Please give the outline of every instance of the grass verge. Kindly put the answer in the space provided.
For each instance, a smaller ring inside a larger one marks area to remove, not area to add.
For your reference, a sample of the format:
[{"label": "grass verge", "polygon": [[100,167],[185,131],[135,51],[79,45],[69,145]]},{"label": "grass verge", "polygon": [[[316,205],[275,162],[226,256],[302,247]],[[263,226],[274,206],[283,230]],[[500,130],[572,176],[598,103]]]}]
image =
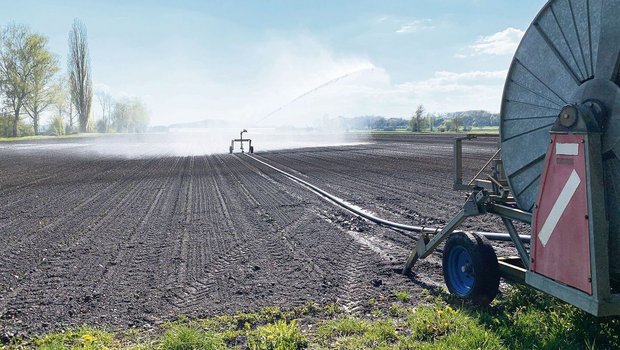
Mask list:
[{"label": "grass verge", "polygon": [[156,331],[133,329],[115,332],[85,326],[33,339],[20,339],[0,347],[4,349],[156,349],[160,350],[219,349],[281,350],[314,349],[620,349],[620,318],[595,318],[554,298],[523,287],[514,287],[486,310],[473,309],[447,295],[433,296],[427,293],[416,298],[405,298],[403,293],[386,295],[378,300],[369,300],[363,311],[348,313],[333,304],[320,307],[312,303],[289,310],[282,310],[276,307],[268,307],[256,312],[225,315],[199,320],[183,318],[160,326]]}]

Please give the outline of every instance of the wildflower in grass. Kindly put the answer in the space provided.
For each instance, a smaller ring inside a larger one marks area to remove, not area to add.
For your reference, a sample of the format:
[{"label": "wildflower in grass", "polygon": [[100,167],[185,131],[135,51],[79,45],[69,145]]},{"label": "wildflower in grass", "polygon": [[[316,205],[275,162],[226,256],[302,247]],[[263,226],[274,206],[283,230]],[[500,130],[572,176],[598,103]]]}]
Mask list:
[{"label": "wildflower in grass", "polygon": [[82,337],[82,339],[86,342],[90,343],[94,342],[95,338],[93,335],[89,334],[84,334]]}]

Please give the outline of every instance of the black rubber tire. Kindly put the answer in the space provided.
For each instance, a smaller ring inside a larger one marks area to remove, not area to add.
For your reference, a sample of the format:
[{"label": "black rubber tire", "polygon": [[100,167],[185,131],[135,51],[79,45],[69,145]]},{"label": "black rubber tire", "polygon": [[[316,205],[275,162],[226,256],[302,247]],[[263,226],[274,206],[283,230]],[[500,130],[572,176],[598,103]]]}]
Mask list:
[{"label": "black rubber tire", "polygon": [[[450,293],[481,307],[488,306],[498,294],[500,278],[498,261],[494,249],[486,238],[476,234],[459,232],[451,235],[446,242],[443,253],[442,263],[444,279]],[[473,284],[467,293],[460,293],[455,286],[448,273],[449,259],[450,255],[457,251],[463,251],[459,247],[464,248],[469,254],[471,261]]]}]

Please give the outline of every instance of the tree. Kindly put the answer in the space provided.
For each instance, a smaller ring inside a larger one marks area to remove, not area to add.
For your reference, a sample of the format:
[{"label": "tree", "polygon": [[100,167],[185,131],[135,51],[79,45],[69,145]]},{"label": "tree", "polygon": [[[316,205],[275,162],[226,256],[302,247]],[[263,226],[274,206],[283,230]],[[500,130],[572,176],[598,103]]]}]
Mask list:
[{"label": "tree", "polygon": [[459,128],[463,125],[463,118],[457,117],[453,118],[452,117],[451,123],[455,132],[459,132]]},{"label": "tree", "polygon": [[54,134],[58,136],[66,134],[65,133],[65,122],[64,118],[60,115],[56,115],[58,116],[53,117],[50,124],[50,128]]},{"label": "tree", "polygon": [[67,112],[68,120],[69,132],[75,132],[76,128],[76,116],[77,116],[71,99],[71,95],[69,93],[69,101],[68,105],[69,107]]},{"label": "tree", "polygon": [[78,117],[80,132],[87,132],[90,125],[92,125],[91,116],[92,97],[93,97],[91,72],[90,63],[87,40],[87,33],[86,28],[82,22],[76,19],[69,34],[69,56],[68,60],[69,82],[72,104],[75,106]]},{"label": "tree", "polygon": [[18,127],[23,110],[27,99],[31,94],[32,84],[30,83],[41,64],[44,64],[45,60],[40,59],[45,56],[45,40],[41,40],[41,36],[31,33],[26,26],[11,24],[4,28],[0,33],[0,89],[12,116],[12,137],[18,137]]},{"label": "tree", "polygon": [[419,105],[416,110],[415,114],[416,122],[416,128],[418,132],[422,131],[420,120],[425,110],[423,106],[424,105]]},{"label": "tree", "polygon": [[114,103],[114,106],[112,114],[112,120],[114,124],[114,127],[117,132],[128,132],[129,116],[129,109],[126,100],[122,100]]},{"label": "tree", "polygon": [[145,105],[141,100],[135,98],[131,100],[130,108],[132,120],[133,127],[132,132],[141,133],[146,132],[149,124],[150,119],[149,114]]},{"label": "tree", "polygon": [[117,132],[134,132],[138,133],[146,131],[149,123],[149,116],[145,105],[137,98],[126,98],[116,102],[112,114],[112,118]]},{"label": "tree", "polygon": [[112,110],[112,102],[113,104],[112,96],[109,92],[102,90],[98,90],[96,94],[98,101],[102,109],[102,113],[101,128],[97,127],[99,132],[108,132],[111,123],[112,115],[111,116]]},{"label": "tree", "polygon": [[55,114],[62,116],[66,123],[66,132],[73,132],[75,129],[76,120],[76,115],[74,111],[70,90],[69,83],[69,76],[63,76],[58,79],[57,84],[58,89],[57,90],[56,98],[54,102]]},{"label": "tree", "polygon": [[66,124],[65,133],[71,133],[76,132],[77,128],[77,115],[74,107],[72,101],[71,91],[70,90],[69,77],[70,76],[66,75],[59,79],[59,83],[60,89],[59,89],[55,106],[56,106],[58,115],[62,116]]},{"label": "tree", "polygon": [[10,113],[6,111],[6,107],[2,104],[1,106],[0,104],[0,135],[3,137],[8,137],[12,136],[13,123],[13,119]]},{"label": "tree", "polygon": [[409,122],[409,129],[413,132],[420,132],[426,128],[427,128],[427,123],[428,121],[422,118],[423,115],[425,110],[423,106],[424,105],[419,105],[416,110],[414,114],[411,118]]},{"label": "tree", "polygon": [[418,123],[417,123],[419,131],[421,132],[426,130],[429,129],[429,122],[427,118],[420,118]]},{"label": "tree", "polygon": [[33,64],[33,68],[31,78],[27,81],[29,94],[24,104],[25,110],[31,118],[33,122],[33,127],[35,135],[39,135],[39,125],[41,113],[53,104],[57,97],[59,86],[53,83],[52,79],[59,69],[57,59],[45,48],[47,45],[47,38],[37,34],[33,34],[30,39],[38,49],[34,51]]}]

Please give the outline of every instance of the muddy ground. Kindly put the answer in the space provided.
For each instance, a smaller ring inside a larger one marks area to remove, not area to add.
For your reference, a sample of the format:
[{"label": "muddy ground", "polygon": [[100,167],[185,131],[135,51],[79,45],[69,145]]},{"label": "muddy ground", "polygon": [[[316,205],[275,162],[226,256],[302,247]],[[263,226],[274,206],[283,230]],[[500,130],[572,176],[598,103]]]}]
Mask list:
[{"label": "muddy ground", "polygon": [[[292,307],[310,300],[320,303],[336,302],[349,309],[361,308],[371,298],[391,295],[395,290],[410,290],[414,297],[424,289],[436,290],[443,287],[439,252],[418,264],[413,278],[398,274],[414,242],[397,231],[366,222],[333,205],[275,171],[241,154],[232,155],[182,156],[131,152],[131,156],[93,150],[93,141],[75,140],[12,143],[0,145],[0,334],[6,337],[22,334],[31,335],[85,323],[112,327],[151,326],[183,314],[197,317],[269,306]],[[440,226],[446,223],[464,200],[464,193],[452,191],[452,136],[377,136],[361,144],[261,152],[258,144],[256,156],[384,218],[408,224]],[[472,176],[496,150],[497,139],[481,139],[465,144],[465,176]],[[468,229],[502,231],[497,222],[478,220],[465,224]],[[118,137],[113,142],[118,149],[133,147]]]}]

